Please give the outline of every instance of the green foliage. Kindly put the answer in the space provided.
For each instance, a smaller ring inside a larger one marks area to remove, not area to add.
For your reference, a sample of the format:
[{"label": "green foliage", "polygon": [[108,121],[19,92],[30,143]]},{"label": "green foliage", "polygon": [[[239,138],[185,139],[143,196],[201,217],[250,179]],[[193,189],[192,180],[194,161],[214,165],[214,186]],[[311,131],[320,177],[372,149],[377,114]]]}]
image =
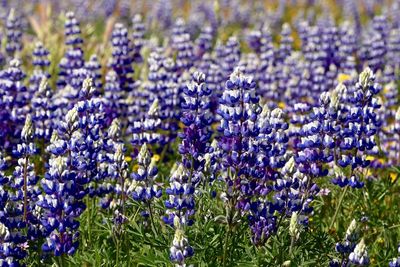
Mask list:
[{"label": "green foliage", "polygon": [[[328,180],[319,180],[321,187],[331,189],[330,195],[320,196],[313,202],[314,212],[307,229],[302,229],[298,240],[291,244],[291,237],[289,233],[289,221],[283,221],[278,233],[270,238],[264,246],[256,247],[251,244],[249,231],[245,222],[247,218],[240,218],[244,223],[235,229],[229,247],[229,258],[226,266],[327,266],[330,260],[338,256],[335,251],[335,243],[343,239],[347,228],[353,218],[360,222],[362,235],[365,239],[373,266],[387,266],[387,262],[397,255],[396,249],[399,241],[400,227],[400,192],[397,180],[400,172],[398,168],[380,172],[377,177],[367,182],[363,190],[349,190],[344,198],[341,210],[332,229],[328,228],[339,198],[343,190],[330,184]],[[128,203],[127,211],[129,220],[123,227],[121,235],[115,235],[115,225],[112,220],[112,214],[99,208],[96,203],[89,203],[89,207],[81,219],[81,245],[76,255],[64,259],[63,266],[171,266],[169,258],[169,248],[172,241],[174,232],[172,228],[163,224],[161,219],[164,213],[163,200],[159,200],[154,209],[155,224],[153,229],[149,226],[149,222],[144,223],[140,213],[140,206],[132,201]],[[224,241],[227,234],[223,202],[217,197],[212,199],[209,187],[198,192],[198,204],[194,225],[185,233],[195,250],[195,254],[187,263],[196,266],[222,266]],[[31,266],[42,266],[38,253],[33,253],[29,260]],[[163,177],[168,177],[169,168],[161,168]],[[50,259],[46,263],[49,267],[52,263]]]}]

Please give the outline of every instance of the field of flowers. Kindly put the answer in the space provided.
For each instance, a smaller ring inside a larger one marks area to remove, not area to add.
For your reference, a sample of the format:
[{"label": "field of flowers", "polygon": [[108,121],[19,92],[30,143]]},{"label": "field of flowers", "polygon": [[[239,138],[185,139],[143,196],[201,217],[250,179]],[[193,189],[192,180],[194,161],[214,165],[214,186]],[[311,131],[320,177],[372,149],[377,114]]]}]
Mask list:
[{"label": "field of flowers", "polygon": [[0,3],[0,267],[37,266],[65,267],[70,266],[327,266],[400,266],[400,97],[400,1],[396,0],[258,0],[136,0],[104,1],[86,0],[44,1],[13,0]]}]

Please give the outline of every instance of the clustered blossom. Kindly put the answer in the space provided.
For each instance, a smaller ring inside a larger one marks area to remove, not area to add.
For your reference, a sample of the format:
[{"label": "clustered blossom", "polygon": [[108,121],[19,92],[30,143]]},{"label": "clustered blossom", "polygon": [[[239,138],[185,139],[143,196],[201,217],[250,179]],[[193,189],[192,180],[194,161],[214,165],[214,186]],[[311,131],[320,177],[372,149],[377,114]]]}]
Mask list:
[{"label": "clustered blossom", "polygon": [[282,167],[285,161],[282,157],[285,155],[287,139],[285,131],[288,127],[282,120],[280,109],[269,113],[268,108],[261,114],[261,108],[258,103],[259,99],[255,94],[255,82],[245,76],[237,68],[226,83],[226,87],[220,102],[219,113],[221,117],[221,123],[220,130],[222,134],[219,141],[223,169],[230,170],[231,176],[224,174],[226,189],[223,196],[226,202],[248,214],[252,236],[253,243],[258,244],[264,243],[276,229],[275,206],[267,200],[267,196],[271,191],[271,183],[277,179],[278,168]]},{"label": "clustered blossom", "polygon": [[[344,189],[361,188],[371,183],[365,178],[400,163],[400,113],[397,81],[400,65],[400,30],[395,8],[382,9],[382,15],[374,16],[374,1],[367,1],[361,10],[351,1],[344,1],[344,23],[338,25],[325,4],[314,4],[322,10],[301,10],[286,23],[281,24],[286,13],[286,1],[280,1],[276,10],[266,10],[261,2],[251,7],[239,1],[194,2],[190,4],[187,24],[183,17],[174,18],[175,13],[173,1],[159,1],[154,5],[128,4],[129,0],[105,4],[98,0],[90,8],[100,7],[110,17],[105,26],[103,45],[94,46],[92,38],[87,42],[81,37],[95,32],[93,27],[80,27],[81,13],[65,13],[63,47],[49,46],[56,36],[46,36],[47,26],[37,25],[48,13],[29,17],[29,26],[43,43],[34,39],[32,34],[23,37],[24,9],[11,9],[7,15],[0,14],[5,22],[0,51],[0,231],[0,266],[23,266],[34,249],[42,257],[72,255],[79,249],[81,216],[86,210],[90,217],[95,205],[87,207],[85,203],[98,203],[105,215],[110,214],[119,238],[126,234],[122,227],[135,207],[147,226],[150,221],[154,234],[159,234],[153,221],[162,213],[166,228],[175,231],[169,252],[171,262],[177,266],[186,266],[194,254],[195,240],[190,238],[200,197],[221,204],[226,212],[225,220],[227,240],[235,235],[235,230],[246,227],[253,245],[261,247],[286,224],[293,244],[299,239],[301,230],[308,228],[315,212],[313,202],[323,190],[319,187],[325,180]],[[336,244],[336,253],[329,266],[369,265],[370,261],[366,245],[353,219],[342,241]],[[130,29],[115,19],[119,13],[125,19],[134,5],[135,11]],[[361,25],[360,11],[372,18]],[[388,266],[400,266],[400,258],[394,258]],[[162,167],[172,167],[166,180]],[[229,265],[229,250],[222,260]],[[54,4],[56,12],[65,5]],[[25,40],[35,45],[22,46]],[[86,11],[87,3],[77,9]],[[165,35],[153,35],[163,29]],[[1,53],[7,54],[6,63]]]},{"label": "clustered blossom", "polygon": [[[120,123],[118,119],[114,119],[108,129],[104,134],[103,149],[99,156],[99,164],[98,169],[103,175],[110,176],[104,179],[103,184],[114,188],[118,179],[114,179],[112,178],[119,174],[119,173],[116,169],[117,164],[113,165],[116,159],[120,159],[120,157],[114,157],[114,153],[116,152],[116,146],[121,143],[120,134],[121,136]],[[110,203],[114,198],[114,190],[111,190],[110,194],[106,194],[100,199],[99,204],[101,208],[106,209],[110,207]],[[122,146],[121,149],[122,152]],[[127,164],[124,165],[127,166]]]},{"label": "clustered blossom", "polygon": [[58,124],[57,132],[53,133],[50,144],[47,149],[52,155],[49,161],[49,168],[41,184],[46,195],[40,195],[37,204],[45,210],[42,220],[47,238],[41,249],[45,251],[58,256],[65,254],[74,254],[79,245],[78,218],[86,208],[83,199],[86,195],[93,196],[101,196],[109,192],[109,188],[103,186],[101,172],[98,171],[98,152],[102,148],[100,134],[102,123],[101,102],[96,98],[90,99],[94,89],[90,79],[87,79],[79,93],[84,100],[77,103],[66,115],[65,120]]},{"label": "clustered blossom", "polygon": [[400,144],[399,142],[400,138],[400,108],[398,108],[394,116],[392,124],[388,125],[387,126],[385,130],[386,130],[382,139],[383,146],[387,149],[385,150],[388,160],[387,164],[390,165],[398,165],[400,162],[399,146]]},{"label": "clustered blossom", "polygon": [[51,128],[53,125],[52,117],[53,106],[51,100],[53,93],[51,89],[48,84],[48,79],[45,77],[43,77],[38,87],[33,96],[31,101],[32,111],[32,120],[35,126],[35,137],[39,139],[50,140],[51,136]]},{"label": "clustered blossom", "polygon": [[224,79],[225,79],[229,78],[235,67],[236,67],[240,60],[240,45],[237,38],[235,36],[231,36],[225,45],[221,47],[221,48],[219,56],[217,53],[217,57],[221,70],[222,70]]},{"label": "clustered blossom", "polygon": [[10,60],[10,62],[8,67],[0,72],[0,94],[2,98],[1,105],[1,110],[0,112],[2,128],[1,134],[1,141],[2,147],[7,148],[14,140],[19,138],[22,127],[25,120],[25,116],[28,111],[29,107],[26,105],[28,101],[27,89],[22,82],[26,75],[21,68],[21,61],[17,59]]},{"label": "clustered blossom", "polygon": [[[137,105],[142,111],[136,113],[138,116],[130,121],[127,131],[128,134],[133,133],[132,143],[135,145],[140,145],[144,143],[157,143],[161,145],[167,144],[175,139],[177,130],[180,111],[179,106],[179,90],[175,64],[171,58],[165,58],[163,49],[158,48],[150,54],[148,59],[149,67],[148,80],[144,85],[144,89],[141,93],[140,98],[145,100],[144,104]],[[161,134],[159,130],[163,130]]]},{"label": "clustered blossom", "polygon": [[176,264],[176,266],[182,267],[186,266],[185,261],[189,257],[193,256],[194,252],[193,248],[190,246],[188,240],[185,235],[183,230],[181,228],[181,224],[178,218],[177,220],[174,220],[174,225],[176,229],[175,232],[174,237],[171,248],[170,249],[170,258],[172,262]]},{"label": "clustered blossom", "polygon": [[257,168],[254,168],[256,164],[256,152],[257,147],[254,140],[257,136],[259,131],[256,124],[257,118],[261,111],[261,107],[258,104],[259,99],[255,94],[255,82],[248,77],[243,75],[238,68],[231,75],[229,80],[226,82],[226,86],[220,101],[219,114],[221,117],[221,121],[219,129],[222,134],[219,141],[219,145],[224,153],[222,165],[226,169],[232,169],[234,174],[230,177],[226,177],[227,193],[229,194],[228,198],[238,198],[237,194],[243,194],[242,203],[244,209],[248,204],[246,200],[247,196],[247,188],[248,180],[244,177],[250,177],[257,176]]},{"label": "clustered blossom", "polygon": [[380,129],[382,122],[377,111],[381,106],[380,102],[376,97],[380,90],[380,86],[374,82],[375,77],[370,69],[367,68],[360,74],[358,83],[356,84],[354,92],[348,92],[344,94],[344,101],[348,101],[346,112],[342,124],[339,147],[341,156],[337,156],[337,163],[343,168],[351,165],[351,172],[349,176],[349,185],[353,187],[361,187],[358,168],[365,168],[370,165],[370,161],[365,158],[369,155],[374,155],[378,152],[375,136]]},{"label": "clustered blossom", "polygon": [[16,13],[15,9],[11,9],[7,18],[6,23],[6,34],[7,38],[6,51],[10,58],[14,58],[18,52],[22,50],[22,44],[21,40],[22,36],[21,25],[19,18]]},{"label": "clustered blossom", "polygon": [[166,193],[168,198],[165,202],[165,206],[167,209],[166,216],[163,217],[164,222],[170,225],[174,225],[175,220],[178,220],[180,225],[189,225],[189,226],[193,224],[193,220],[192,218],[195,212],[194,192],[195,190],[189,170],[185,168],[184,164],[179,164],[171,171],[169,187],[166,188]]},{"label": "clustered blossom", "polygon": [[43,79],[49,79],[50,75],[48,71],[49,65],[50,67],[50,62],[48,58],[49,56],[49,51],[44,47],[42,43],[39,42],[35,44],[35,48],[32,53],[33,57],[34,72],[33,73],[30,77],[29,84],[30,82],[29,88],[30,94],[34,95],[39,88],[39,87]]},{"label": "clustered blossom", "polygon": [[185,266],[185,260],[194,254],[193,248],[189,244],[188,240],[184,235],[184,228],[193,224],[192,216],[194,215],[195,209],[194,194],[195,188],[194,188],[191,175],[183,164],[179,164],[171,173],[170,182],[170,186],[166,189],[166,193],[169,199],[164,202],[167,209],[167,212],[163,219],[165,223],[175,227],[175,233],[170,252],[170,260],[178,265],[176,266]]},{"label": "clustered blossom", "polygon": [[[323,128],[324,120],[319,119],[318,112],[315,117],[310,119],[308,123],[303,125],[298,133],[300,138],[297,142],[296,148],[298,152],[295,155],[295,161],[299,168],[299,170],[310,178],[317,178],[325,176],[328,174],[327,163],[331,162],[333,158],[332,156],[326,148],[329,148],[330,142],[332,142],[330,137],[325,135]],[[324,97],[321,95],[321,101],[324,101]]]},{"label": "clustered blossom", "polygon": [[196,39],[195,46],[195,51],[194,51],[196,58],[202,58],[204,54],[211,51],[213,38],[214,38],[212,28],[209,26],[204,26],[202,28],[198,38]]},{"label": "clustered blossom", "polygon": [[137,63],[141,63],[143,60],[141,53],[141,50],[145,43],[144,37],[146,29],[144,24],[143,21],[142,15],[138,14],[137,14],[133,17],[132,21],[132,25],[133,31],[132,35],[133,43],[133,62]]},{"label": "clustered blossom", "polygon": [[207,88],[205,81],[205,74],[197,72],[193,74],[193,80],[183,89],[183,96],[184,100],[181,107],[183,112],[181,120],[185,127],[179,137],[183,140],[178,150],[183,157],[182,161],[186,168],[191,169],[192,180],[195,185],[205,179],[201,177],[205,162],[204,158],[206,153],[210,152],[210,143],[212,118],[210,110],[210,105],[209,98],[211,94],[211,90]]},{"label": "clustered blossom", "polygon": [[256,54],[252,53],[248,53],[250,54],[246,54],[242,55],[240,62],[238,64],[239,67],[241,67],[244,74],[248,76],[254,77],[256,78],[258,74],[259,60]]},{"label": "clustered blossom", "polygon": [[364,239],[360,239],[362,240],[355,246],[354,251],[350,253],[349,258],[350,262],[355,265],[364,266],[370,265],[369,264],[369,258]]},{"label": "clustered blossom", "polygon": [[[84,65],[84,56],[82,47],[83,41],[81,37],[81,31],[79,23],[75,16],[74,12],[69,12],[66,14],[65,29],[65,45],[68,46],[63,58],[60,61],[60,69],[57,82],[57,88],[62,89],[67,85],[73,86],[72,83],[72,76],[75,71],[75,76]],[[76,84],[74,90],[79,90],[79,82],[77,86]],[[83,77],[84,80],[87,77]]]},{"label": "clustered blossom", "polygon": [[77,219],[83,212],[86,207],[83,202],[83,198],[86,194],[84,187],[85,179],[78,171],[77,165],[78,163],[74,151],[79,128],[79,117],[77,107],[73,107],[67,114],[64,121],[59,124],[58,133],[53,133],[48,150],[52,155],[49,161],[49,166],[44,178],[41,182],[43,190],[45,194],[40,196],[37,203],[38,206],[44,209],[43,216],[41,220],[47,237],[45,242],[42,246],[43,251],[59,256],[65,254],[74,254],[79,245],[79,223]]},{"label": "clustered blossom", "polygon": [[272,41],[272,38],[269,29],[263,29],[263,33],[260,33],[261,38],[260,43],[259,61],[257,78],[259,81],[259,88],[258,90],[260,95],[268,100],[272,100],[277,101],[276,96],[274,92],[276,91],[274,69],[275,53]]},{"label": "clustered blossom", "polygon": [[283,217],[286,213],[290,215],[290,211],[281,203],[267,200],[267,196],[275,192],[274,197],[279,198],[280,191],[283,189],[282,185],[279,181],[280,168],[284,167],[287,155],[286,154],[288,138],[287,133],[288,124],[284,122],[283,113],[279,108],[270,111],[266,105],[265,105],[257,121],[259,132],[256,141],[258,147],[257,158],[257,171],[255,177],[249,182],[249,193],[251,192],[253,198],[250,202],[250,212],[249,219],[252,232],[252,242],[257,245],[265,243],[272,234],[277,230],[276,227],[277,218],[274,213],[276,212],[281,213]]},{"label": "clustered blossom", "polygon": [[131,64],[133,62],[132,53],[132,49],[131,42],[128,36],[128,30],[121,23],[117,23],[114,27],[111,40],[112,46],[112,57],[109,63],[109,67],[114,70],[118,78],[117,79],[119,86],[123,91],[128,92],[135,89],[134,84],[133,76],[134,72],[133,68]]},{"label": "clustered blossom", "polygon": [[340,263],[338,259],[334,259],[330,262],[330,266],[333,267],[346,266],[350,264],[361,266],[365,266],[369,265],[369,258],[364,239],[362,237],[360,240],[360,235],[356,220],[353,219],[346,231],[346,234],[343,242],[337,242],[335,248],[336,252],[340,254]]},{"label": "clustered blossom", "polygon": [[114,222],[118,225],[126,221],[125,208],[128,193],[128,189],[130,184],[128,179],[128,173],[127,171],[128,165],[124,158],[124,154],[125,150],[123,144],[119,143],[114,145],[114,154],[112,155],[111,162],[108,169],[108,173],[114,180],[114,192],[116,196],[112,201],[111,208],[115,208],[114,217]]},{"label": "clustered blossom", "polygon": [[281,38],[279,49],[277,52],[277,61],[283,63],[288,56],[290,56],[293,47],[293,39],[291,36],[292,31],[289,24],[286,23],[282,25]]},{"label": "clustered blossom", "polygon": [[103,187],[109,189],[105,193],[100,202],[101,207],[105,209],[111,207],[114,211],[114,217],[115,223],[119,224],[125,221],[124,209],[124,202],[126,201],[128,193],[128,189],[131,183],[128,178],[128,168],[129,166],[125,159],[125,154],[126,150],[121,138],[121,126],[118,119],[114,119],[104,136],[103,149],[100,160],[99,170],[103,177]]},{"label": "clustered blossom", "polygon": [[175,38],[175,45],[177,50],[176,55],[176,64],[177,72],[180,73],[191,68],[193,64],[193,45],[190,39],[190,35],[188,34],[183,34],[178,37]]},{"label": "clustered blossom", "polygon": [[139,88],[141,81],[135,81],[134,76],[135,71],[132,64],[138,57],[140,51],[134,50],[137,48],[130,38],[127,28],[121,23],[116,23],[114,26],[111,37],[112,55],[108,62],[108,68],[114,72],[109,72],[110,76],[108,76],[106,80],[105,90],[106,104],[105,102],[106,109],[111,109],[108,120],[110,122],[115,118],[120,119],[123,126],[123,128],[128,127],[127,134],[130,134],[129,125],[142,116],[142,99],[146,97]]},{"label": "clustered blossom", "polygon": [[210,99],[210,108],[213,115],[215,116],[216,112],[218,108],[218,103],[223,91],[225,79],[222,71],[217,64],[213,59],[211,55],[207,53],[205,53],[202,58],[197,68],[199,72],[205,73],[206,82],[207,86],[211,92]]},{"label": "clustered blossom", "polygon": [[107,124],[109,124],[115,119],[121,118],[127,114],[126,98],[126,93],[120,85],[118,75],[115,71],[111,70],[106,74],[105,78],[104,93],[103,97],[104,107],[107,115]]},{"label": "clustered blossom", "polygon": [[164,136],[157,132],[161,127],[161,120],[159,116],[160,110],[158,99],[155,99],[153,103],[150,107],[146,115],[142,120],[138,121],[134,121],[131,127],[132,137],[131,143],[136,146],[146,144],[144,143],[155,144],[164,144]]},{"label": "clustered blossom", "polygon": [[102,83],[101,78],[102,80],[101,70],[101,66],[98,58],[96,54],[92,54],[88,61],[84,63],[84,67],[87,72],[86,71],[87,74],[85,78],[91,78],[93,82],[93,85],[96,89],[96,94],[98,95],[102,87]]},{"label": "clustered blossom", "polygon": [[[31,157],[37,152],[32,140],[34,133],[31,117],[28,115],[24,126],[21,133],[21,143],[17,147],[13,154],[19,159],[12,176],[8,177],[2,173],[2,177],[0,185],[1,200],[0,204],[0,226],[2,229],[2,247],[0,250],[0,264],[7,266],[18,266],[22,265],[22,261],[27,255],[26,246],[27,242],[36,240],[42,236],[42,232],[39,215],[36,211],[36,202],[41,193],[37,185],[38,177],[35,173]],[[3,172],[7,167],[7,163],[1,158],[1,168]]]},{"label": "clustered blossom", "polygon": [[178,129],[179,128],[178,124],[180,116],[180,103],[179,92],[180,88],[178,84],[178,78],[176,64],[172,58],[165,58],[162,62],[162,68],[160,71],[161,76],[158,76],[158,78],[163,80],[160,82],[161,88],[158,87],[152,88],[160,90],[155,94],[158,99],[159,109],[159,115],[158,115],[161,120],[161,129],[165,131],[164,138],[164,143],[170,143],[176,138]]},{"label": "clustered blossom", "polygon": [[28,114],[23,128],[21,132],[21,144],[18,144],[16,150],[14,151],[14,155],[19,158],[18,164],[13,173],[10,186],[15,189],[20,190],[23,194],[19,193],[15,195],[23,195],[24,207],[23,220],[28,223],[28,236],[31,238],[36,238],[40,237],[40,234],[38,219],[35,209],[35,203],[41,193],[37,185],[39,178],[36,174],[34,169],[34,165],[31,161],[31,157],[36,154],[37,150],[33,142],[34,130],[31,116]]},{"label": "clustered blossom", "polygon": [[319,190],[318,186],[313,181],[298,170],[295,169],[295,162],[294,157],[291,157],[282,169],[282,176],[277,178],[273,186],[274,191],[277,191],[273,198],[274,198],[273,205],[276,210],[280,213],[282,217],[288,217],[296,213],[297,218],[297,222],[307,227],[309,217],[312,213],[313,209],[310,204]]},{"label": "clustered blossom", "polygon": [[351,169],[350,174],[346,175],[340,168],[336,168],[332,182],[342,187],[349,185],[354,188],[360,188],[364,184],[359,180],[357,169],[360,165],[363,169],[371,164],[366,159],[366,155],[377,153],[377,148],[374,137],[379,130],[381,124],[381,120],[376,111],[380,106],[379,101],[374,97],[379,91],[379,86],[373,83],[374,76],[370,70],[366,69],[360,76],[360,81],[356,84],[354,93],[352,92],[343,85],[339,84],[336,89],[330,92],[325,92],[321,94],[319,107],[314,107],[307,117],[293,117],[292,123],[300,122],[303,124],[299,129],[293,128],[292,130],[296,147],[296,162],[301,172],[311,177],[322,177],[328,175],[328,166],[333,162],[335,166],[339,166],[345,168],[350,165]]},{"label": "clustered blossom", "polygon": [[134,200],[139,201],[145,204],[146,210],[142,211],[142,216],[146,217],[150,216],[152,201],[155,198],[160,198],[162,195],[162,190],[155,181],[156,177],[157,179],[158,170],[155,164],[155,160],[151,156],[146,144],[143,144],[140,151],[138,155],[138,168],[137,172],[132,173],[132,179],[137,182],[132,184],[132,196]]},{"label": "clustered blossom", "polygon": [[[101,161],[100,157],[103,147],[103,137],[102,132],[104,128],[104,116],[102,104],[100,99],[94,97],[89,99],[80,101],[74,106],[77,108],[79,119],[79,124],[80,132],[75,136],[76,146],[75,150],[79,161],[77,166],[88,184],[88,193],[90,197],[98,196],[100,197],[109,192],[109,189],[104,187],[102,183],[104,176],[100,170],[99,172],[99,165]],[[87,88],[88,91],[95,90],[90,79],[86,80],[82,90],[83,91]],[[88,92],[88,96],[92,94],[92,92]]]},{"label": "clustered blossom", "polygon": [[195,188],[200,184],[206,184],[212,181],[206,181],[204,170],[208,153],[213,152],[209,142],[211,135],[211,128],[212,118],[210,110],[210,103],[209,99],[211,92],[207,87],[204,74],[200,72],[194,72],[192,81],[183,89],[182,116],[181,121],[184,126],[183,132],[178,135],[183,140],[179,147],[179,151],[182,156],[182,162],[177,166],[170,179],[171,185],[166,191],[169,198],[165,203],[168,210],[167,215],[163,218],[167,224],[174,225],[176,229],[173,245],[170,250],[170,258],[180,266],[184,266],[184,259],[193,256],[193,250],[188,244],[188,240],[183,235],[184,233],[182,228],[187,225],[189,226],[193,224],[192,217],[195,211],[195,202],[194,198]]}]

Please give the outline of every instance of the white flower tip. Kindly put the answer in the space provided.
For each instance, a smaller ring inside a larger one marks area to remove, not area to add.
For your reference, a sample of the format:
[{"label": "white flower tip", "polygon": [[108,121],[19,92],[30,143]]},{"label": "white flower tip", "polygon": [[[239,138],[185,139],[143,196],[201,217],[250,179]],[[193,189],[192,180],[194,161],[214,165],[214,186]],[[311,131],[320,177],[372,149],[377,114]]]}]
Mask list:
[{"label": "white flower tip", "polygon": [[70,110],[67,113],[66,118],[66,122],[69,124],[71,124],[77,121],[78,117],[78,111],[76,106],[74,107]]},{"label": "white flower tip", "polygon": [[373,72],[372,71],[369,67],[366,67],[362,73],[360,74],[359,78],[359,82],[360,84],[363,88],[369,86],[371,83],[374,76]]},{"label": "white flower tip", "polygon": [[27,139],[31,137],[32,137],[33,133],[33,128],[32,119],[30,114],[27,114],[24,126],[21,133],[21,137],[26,140]]},{"label": "white flower tip", "polygon": [[157,114],[159,110],[159,103],[158,99],[155,99],[149,109],[148,114],[148,115],[153,116]]}]

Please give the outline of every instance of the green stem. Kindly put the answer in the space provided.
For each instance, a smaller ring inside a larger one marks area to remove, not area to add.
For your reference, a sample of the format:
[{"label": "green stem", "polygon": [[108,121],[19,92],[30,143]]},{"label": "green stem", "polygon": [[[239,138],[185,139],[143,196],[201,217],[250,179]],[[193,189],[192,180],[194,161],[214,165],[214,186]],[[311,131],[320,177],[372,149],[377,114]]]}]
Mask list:
[{"label": "green stem", "polygon": [[114,266],[120,266],[119,261],[120,263],[120,241],[118,237],[116,239],[116,265]]},{"label": "green stem", "polygon": [[281,224],[284,217],[285,211],[286,213],[286,207],[282,212],[279,218],[276,228],[276,234],[277,238],[279,234],[279,228]]},{"label": "green stem", "polygon": [[26,155],[25,160],[25,162],[23,168],[23,177],[24,182],[23,184],[24,198],[23,215],[23,219],[25,223],[27,220],[27,215],[28,197],[28,193],[27,182],[28,184],[27,177],[28,157]]},{"label": "green stem", "polygon": [[334,215],[330,224],[329,228],[330,230],[333,226],[335,222],[337,216],[341,207],[342,203],[344,199],[344,197],[347,191],[349,186],[346,186],[343,191],[341,195],[335,211]]},{"label": "green stem", "polygon": [[60,267],[64,267],[65,266],[64,261],[65,263],[65,255],[63,254],[59,257],[59,261],[58,266]]},{"label": "green stem", "polygon": [[229,250],[229,245],[231,240],[232,226],[233,216],[232,212],[234,205],[232,198],[228,202],[226,219],[227,221],[227,232],[225,236],[223,252],[223,260],[222,258],[223,266],[225,267],[227,266]]},{"label": "green stem", "polygon": [[164,145],[163,149],[160,155],[160,159],[159,162],[162,163],[164,159],[169,146],[169,142],[168,144]]},{"label": "green stem", "polygon": [[342,253],[341,263],[340,261],[340,266],[343,266],[345,259],[344,253],[343,255]]},{"label": "green stem", "polygon": [[294,256],[291,254],[293,254],[293,250],[292,252],[294,245],[295,241],[295,237],[293,235],[291,238],[290,248],[289,246],[289,252],[290,256]]},{"label": "green stem", "polygon": [[92,215],[91,210],[91,205],[90,198],[91,197],[87,196],[87,220],[88,234],[87,247],[89,247],[91,243],[91,216],[92,218],[91,213]]},{"label": "green stem", "polygon": [[228,250],[230,238],[231,228],[229,223],[228,225],[228,230],[226,234],[224,243],[223,258],[223,266],[225,267],[227,266]]},{"label": "green stem", "polygon": [[147,203],[148,206],[150,219],[151,227],[154,233],[155,234],[157,235],[158,233],[156,228],[155,227],[154,219],[153,216],[154,218],[153,214],[151,204],[152,203],[148,202]]}]

